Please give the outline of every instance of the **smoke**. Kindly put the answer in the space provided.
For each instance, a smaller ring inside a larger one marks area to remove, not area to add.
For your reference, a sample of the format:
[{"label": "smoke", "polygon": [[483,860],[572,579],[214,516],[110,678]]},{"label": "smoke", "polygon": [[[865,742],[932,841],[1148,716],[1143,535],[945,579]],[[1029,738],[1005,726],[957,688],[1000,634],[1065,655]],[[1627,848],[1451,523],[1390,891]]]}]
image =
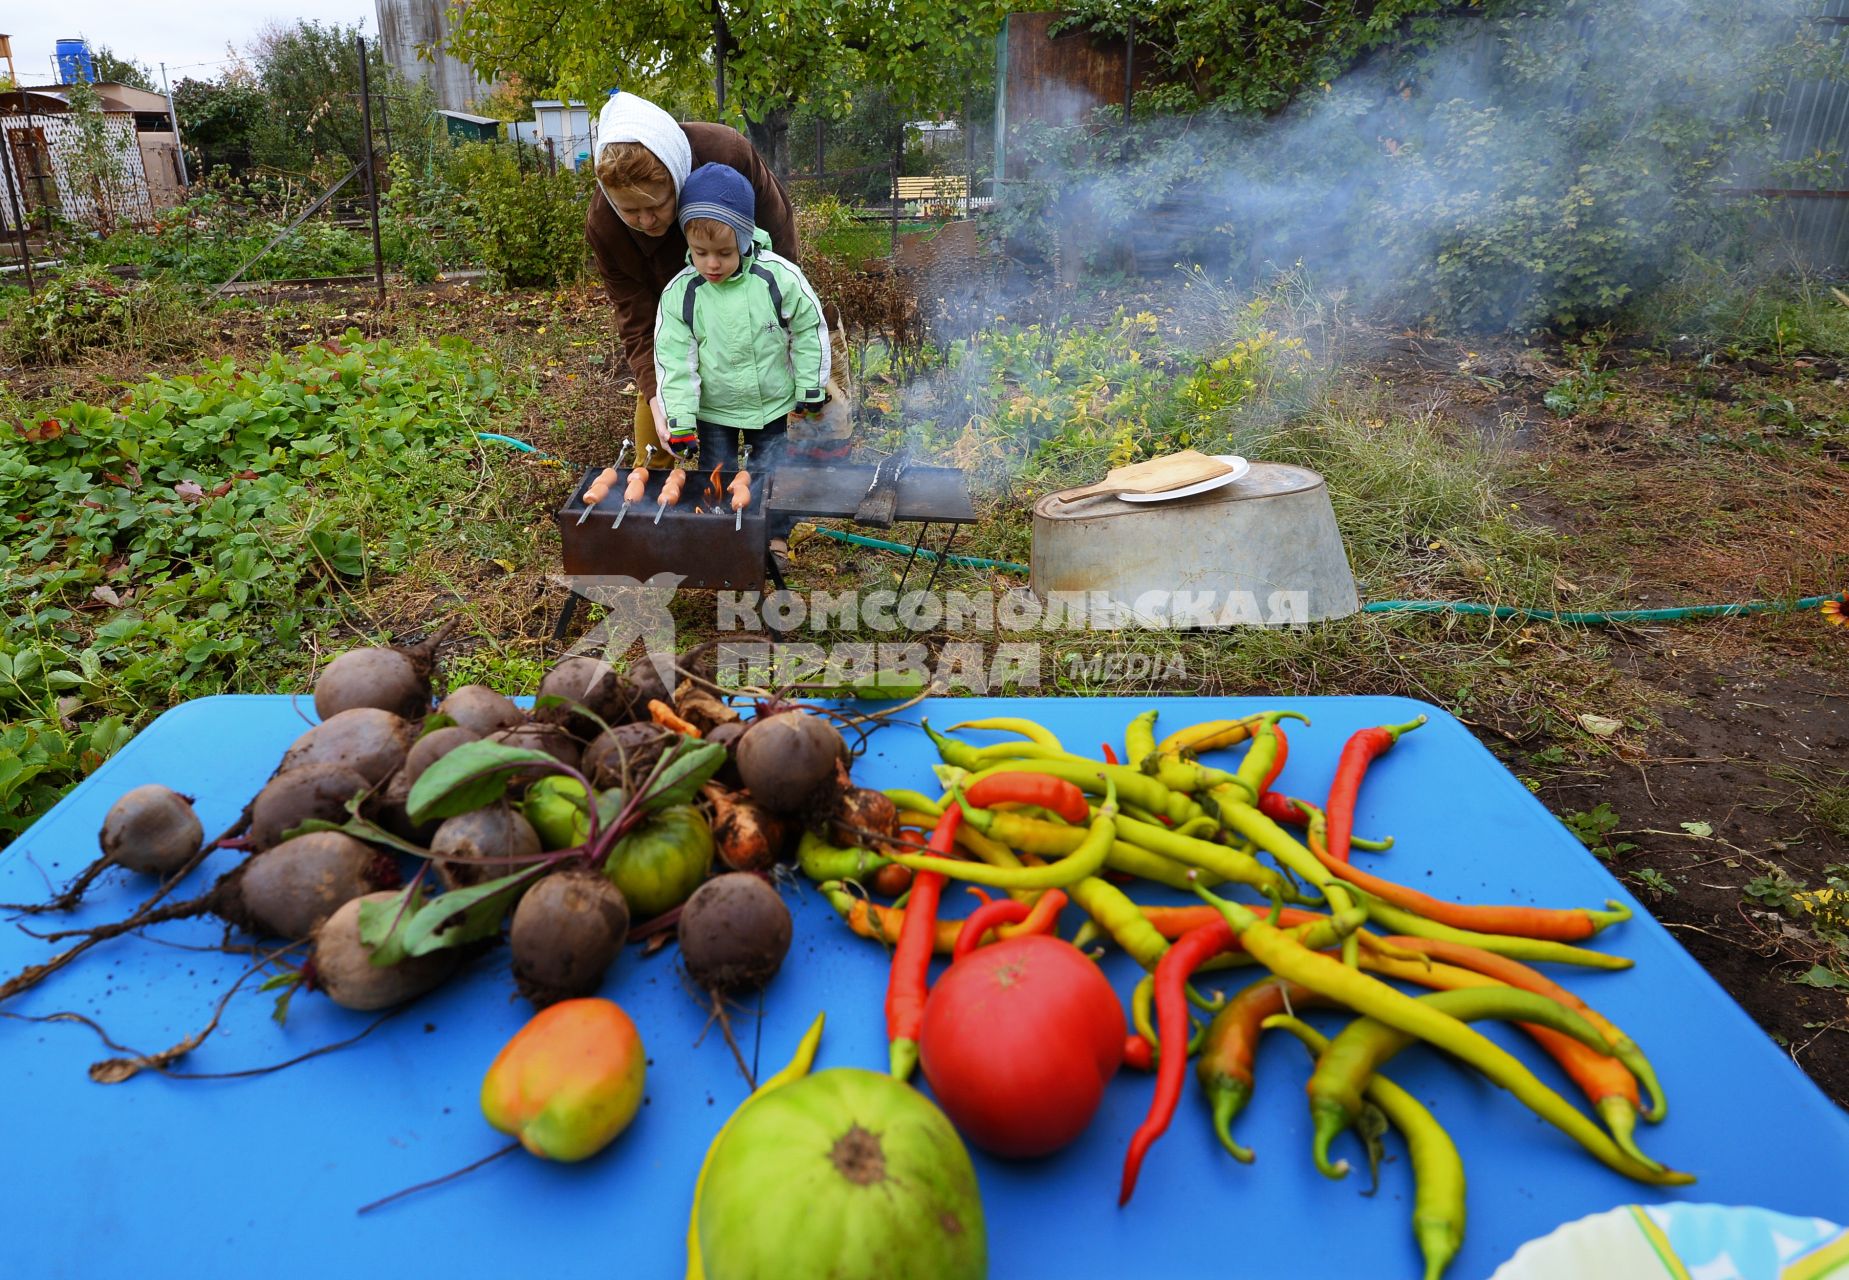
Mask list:
[{"label": "smoke", "polygon": [[1844,73],[1842,29],[1805,21],[1807,7],[1789,0],[1748,7],[1717,0],[1620,0],[1603,4],[1491,5],[1491,15],[1453,20],[1442,45],[1380,57],[1265,120],[1211,114],[1120,124],[1099,111],[1090,126],[1045,127],[1011,121],[1007,147],[1028,159],[1029,179],[1007,188],[1009,230],[1016,246],[1037,246],[1063,268],[1075,254],[1095,268],[1158,272],[1200,262],[1247,280],[1298,265],[1320,286],[1377,311],[1470,329],[1577,324],[1603,318],[1661,281],[1687,254],[1744,254],[1756,205],[1736,193],[1779,181],[1782,134],[1774,119],[1789,77]]}]

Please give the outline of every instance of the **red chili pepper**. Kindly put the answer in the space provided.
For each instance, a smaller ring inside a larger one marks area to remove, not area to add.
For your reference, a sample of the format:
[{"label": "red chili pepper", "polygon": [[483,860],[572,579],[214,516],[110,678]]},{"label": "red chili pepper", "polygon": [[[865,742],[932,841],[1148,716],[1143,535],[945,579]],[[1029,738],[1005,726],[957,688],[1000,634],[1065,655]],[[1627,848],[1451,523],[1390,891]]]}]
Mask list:
[{"label": "red chili pepper", "polygon": [[1010,898],[987,901],[964,921],[953,952],[953,963],[975,949],[985,933],[1003,924],[1018,923],[1023,927],[1010,936],[1050,932],[1068,900],[1063,890],[1054,889],[1047,891],[1032,905]]},{"label": "red chili pepper", "polygon": [[[918,1061],[917,1039],[922,1025],[937,912],[946,877],[936,872],[921,872],[914,880],[899,940],[894,952],[886,1003],[886,1016],[892,1074],[901,1081],[906,1080]],[[932,853],[949,857],[964,814],[960,806],[952,804],[938,821],[928,844]]]},{"label": "red chili pepper", "polygon": [[1230,926],[1218,927],[1210,923],[1183,935],[1163,955],[1155,971],[1157,1026],[1161,1049],[1156,1065],[1157,1082],[1149,1113],[1132,1138],[1125,1158],[1119,1204],[1124,1205],[1131,1198],[1144,1156],[1155,1141],[1166,1131],[1179,1101],[1188,1060],[1187,1047],[1189,1032],[1185,987],[1196,969],[1210,958],[1224,951],[1239,949],[1240,943]]},{"label": "red chili pepper", "polygon": [[975,807],[984,808],[1006,803],[1033,805],[1047,809],[1073,825],[1090,825],[1091,812],[1083,791],[1070,781],[1046,775],[1011,771],[979,779],[962,791],[963,799]]},{"label": "red chili pepper", "polygon": [[1341,754],[1325,808],[1327,814],[1329,854],[1344,864],[1349,861],[1355,807],[1362,780],[1371,762],[1391,748],[1402,735],[1426,723],[1427,717],[1423,714],[1404,724],[1381,726],[1359,730],[1349,738]]},{"label": "red chili pepper", "polygon": [[1147,1072],[1153,1069],[1155,1064],[1153,1049],[1141,1035],[1133,1033],[1127,1037],[1124,1054],[1124,1065],[1130,1069]]},{"label": "red chili pepper", "polygon": [[1115,765],[1120,762],[1111,744],[1107,742],[1102,744],[1102,757],[1107,764]]}]

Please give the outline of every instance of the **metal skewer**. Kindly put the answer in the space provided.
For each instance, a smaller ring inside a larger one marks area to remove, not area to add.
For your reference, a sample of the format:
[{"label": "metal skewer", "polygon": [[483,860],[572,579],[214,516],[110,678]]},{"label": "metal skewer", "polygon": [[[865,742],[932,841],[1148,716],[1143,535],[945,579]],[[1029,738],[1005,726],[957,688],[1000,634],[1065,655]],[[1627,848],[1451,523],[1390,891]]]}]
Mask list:
[{"label": "metal skewer", "polygon": [[[632,446],[632,441],[624,440],[616,460],[610,469],[613,473],[621,471],[623,463]],[[577,525],[582,525],[596,505],[601,501],[601,496],[596,503],[589,500],[588,488],[585,497],[584,509],[577,521]],[[595,487],[595,479],[591,487]]]},{"label": "metal skewer", "polygon": [[[749,475],[750,460],[752,451],[752,445],[746,445],[739,469]],[[735,533],[742,531],[742,517],[744,506],[738,506],[735,511]],[[747,486],[747,506],[749,502],[749,490]]]}]

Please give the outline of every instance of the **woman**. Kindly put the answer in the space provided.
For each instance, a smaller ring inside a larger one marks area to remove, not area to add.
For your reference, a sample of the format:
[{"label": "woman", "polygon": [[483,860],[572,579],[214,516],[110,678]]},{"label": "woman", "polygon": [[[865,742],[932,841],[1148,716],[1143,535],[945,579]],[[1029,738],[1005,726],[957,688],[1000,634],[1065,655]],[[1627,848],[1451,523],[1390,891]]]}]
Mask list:
[{"label": "woman", "polygon": [[694,168],[707,163],[727,164],[747,177],[756,195],[756,225],[769,234],[775,252],[794,261],[799,255],[793,212],[786,192],[748,139],[730,127],[708,123],[679,123],[657,105],[624,91],[610,96],[598,120],[596,174],[600,194],[592,199],[586,221],[586,236],[615,312],[618,328],[637,387],[635,434],[638,460],[645,459],[648,444],[657,446],[657,461],[665,466],[666,419],[658,389],[654,361],[654,333],[658,301],[665,286],[686,266],[688,247],[677,218],[680,188]]}]

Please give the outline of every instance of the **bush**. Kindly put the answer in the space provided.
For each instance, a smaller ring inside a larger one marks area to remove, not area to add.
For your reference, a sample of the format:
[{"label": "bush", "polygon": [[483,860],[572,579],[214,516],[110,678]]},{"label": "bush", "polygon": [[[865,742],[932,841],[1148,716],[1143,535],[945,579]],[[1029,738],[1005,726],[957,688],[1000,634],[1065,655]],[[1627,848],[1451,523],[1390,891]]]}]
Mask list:
[{"label": "bush", "polygon": [[549,286],[573,282],[582,276],[588,259],[584,234],[585,202],[594,191],[589,176],[563,167],[552,175],[536,162],[530,170],[522,166],[518,145],[479,143],[458,147],[447,171],[447,180],[465,196],[470,239],[480,262],[506,286]]},{"label": "bush", "polygon": [[1,843],[122,742],[130,727],[180,700],[226,690],[274,691],[308,635],[339,617],[327,604],[376,574],[396,572],[427,543],[476,537],[446,499],[474,484],[474,434],[492,414],[498,384],[471,346],[457,339],[401,347],[348,332],[343,342],[326,342],[245,370],[226,360],[191,376],[147,379],[107,406],[80,402],[0,420],[0,508],[18,518],[0,549],[0,725],[0,827]]},{"label": "bush", "polygon": [[4,331],[0,331],[0,350],[14,364],[60,364],[94,348],[133,349],[151,356],[179,354],[195,349],[204,330],[196,302],[178,287],[166,282],[124,281],[95,269],[79,269],[52,278],[36,296],[19,296],[8,310]]}]

